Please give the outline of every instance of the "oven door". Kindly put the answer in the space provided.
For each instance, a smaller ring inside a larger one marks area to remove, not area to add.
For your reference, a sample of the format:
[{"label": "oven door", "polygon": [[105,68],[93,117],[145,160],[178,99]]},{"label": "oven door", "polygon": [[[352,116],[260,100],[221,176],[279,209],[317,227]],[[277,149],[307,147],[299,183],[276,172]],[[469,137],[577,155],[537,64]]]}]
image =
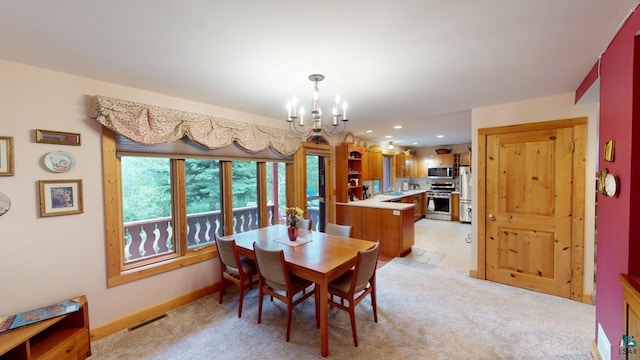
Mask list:
[{"label": "oven door", "polygon": [[430,219],[445,220],[451,221],[451,193],[431,193],[427,192],[427,213],[425,217]]}]

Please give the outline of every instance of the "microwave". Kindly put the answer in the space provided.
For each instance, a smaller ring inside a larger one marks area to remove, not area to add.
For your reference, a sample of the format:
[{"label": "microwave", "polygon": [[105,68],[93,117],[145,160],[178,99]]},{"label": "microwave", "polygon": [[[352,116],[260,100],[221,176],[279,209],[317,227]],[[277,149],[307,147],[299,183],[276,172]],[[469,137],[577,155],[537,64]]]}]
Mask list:
[{"label": "microwave", "polygon": [[429,167],[427,170],[427,174],[428,178],[433,179],[453,179],[453,167],[449,166],[441,166],[439,167]]}]

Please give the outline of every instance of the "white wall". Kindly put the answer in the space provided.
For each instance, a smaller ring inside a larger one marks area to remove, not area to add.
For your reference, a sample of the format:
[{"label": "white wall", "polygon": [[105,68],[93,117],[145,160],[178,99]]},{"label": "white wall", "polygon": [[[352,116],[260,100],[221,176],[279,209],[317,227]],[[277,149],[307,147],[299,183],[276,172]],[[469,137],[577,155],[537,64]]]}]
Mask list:
[{"label": "white wall", "polygon": [[[593,293],[595,221],[595,199],[594,188],[598,149],[597,135],[599,110],[597,104],[574,105],[574,92],[560,95],[475,109],[472,110],[472,142],[477,150],[478,134],[478,129],[508,125],[582,117],[588,117],[587,149],[585,197],[585,226],[584,293],[589,294]],[[474,228],[472,254],[473,268],[477,268],[477,232]],[[472,159],[472,168],[477,168],[477,158],[475,155]],[[477,212],[473,212],[473,223],[477,224]],[[473,193],[473,202],[477,205],[477,192]]]},{"label": "white wall", "polygon": [[[286,122],[122,86],[64,74],[0,60],[0,136],[14,136],[15,176],[0,178],[0,191],[12,200],[12,208],[0,219],[0,315],[9,315],[86,293],[89,302],[91,327],[99,326],[219,281],[213,275],[220,270],[217,259],[108,289],[106,285],[105,236],[101,154],[101,125],[87,115],[93,95],[102,95],[241,121],[286,128]],[[83,179],[84,214],[40,218],[37,180]],[[42,129],[81,133],[81,147],[35,143],[34,129]],[[64,150],[75,156],[78,165],[67,174],[50,173],[42,164],[42,157],[53,150]]]}]

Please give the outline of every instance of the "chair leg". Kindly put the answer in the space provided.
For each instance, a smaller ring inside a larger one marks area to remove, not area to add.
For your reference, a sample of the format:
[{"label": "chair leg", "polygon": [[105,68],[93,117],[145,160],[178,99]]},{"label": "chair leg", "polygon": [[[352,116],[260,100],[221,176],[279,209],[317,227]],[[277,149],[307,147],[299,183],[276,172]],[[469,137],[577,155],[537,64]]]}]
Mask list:
[{"label": "chair leg", "polygon": [[259,294],[259,303],[258,316],[257,323],[259,324],[261,323],[261,319],[263,300],[263,295],[262,284],[260,285]]},{"label": "chair leg", "polygon": [[243,303],[244,294],[245,290],[244,286],[244,282],[243,281],[240,285],[239,290],[239,303],[238,314],[238,318],[241,318]]},{"label": "chair leg", "polygon": [[289,297],[287,305],[287,318],[286,337],[286,342],[289,342],[290,334],[291,321],[293,305],[293,299]]},{"label": "chair leg", "polygon": [[220,282],[219,299],[219,304],[222,304],[223,299],[223,295],[225,292],[225,279],[223,275]]},{"label": "chair leg", "polygon": [[356,326],[355,311],[355,307],[352,300],[349,303],[349,312],[351,323],[352,331],[354,342],[354,346],[358,348],[357,335]]},{"label": "chair leg", "polygon": [[371,293],[371,302],[374,316],[374,320],[377,324],[377,311],[376,292],[375,281],[374,279],[371,283],[372,290]]}]

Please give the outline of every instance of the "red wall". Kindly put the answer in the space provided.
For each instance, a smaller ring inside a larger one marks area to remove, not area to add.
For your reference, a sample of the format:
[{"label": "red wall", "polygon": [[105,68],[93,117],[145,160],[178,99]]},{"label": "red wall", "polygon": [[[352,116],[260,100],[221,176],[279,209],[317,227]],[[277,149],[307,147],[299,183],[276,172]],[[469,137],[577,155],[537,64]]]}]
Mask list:
[{"label": "red wall", "polygon": [[[597,224],[596,285],[596,322],[602,325],[612,346],[611,359],[618,359],[618,345],[623,334],[623,307],[622,290],[619,278],[620,273],[640,274],[640,257],[637,253],[640,246],[640,192],[632,180],[635,172],[635,179],[640,179],[640,136],[640,130],[633,126],[640,110],[638,100],[634,100],[634,59],[635,35],[640,29],[640,13],[635,12],[620,30],[603,55],[600,66],[600,107],[599,146],[601,155],[606,141],[615,140],[615,162],[605,162],[600,158],[598,169],[605,167],[619,178],[619,196],[612,199],[598,194]],[[640,82],[635,86],[640,88]],[[635,181],[640,184],[640,180]]]}]

